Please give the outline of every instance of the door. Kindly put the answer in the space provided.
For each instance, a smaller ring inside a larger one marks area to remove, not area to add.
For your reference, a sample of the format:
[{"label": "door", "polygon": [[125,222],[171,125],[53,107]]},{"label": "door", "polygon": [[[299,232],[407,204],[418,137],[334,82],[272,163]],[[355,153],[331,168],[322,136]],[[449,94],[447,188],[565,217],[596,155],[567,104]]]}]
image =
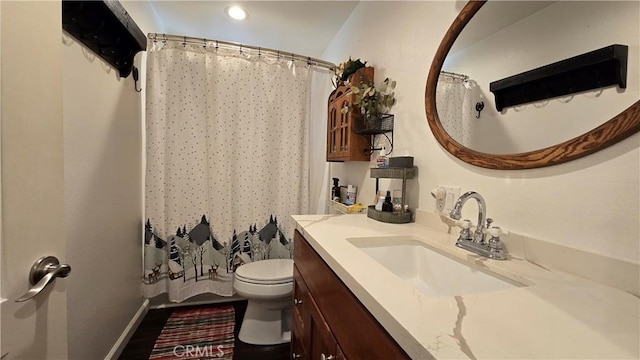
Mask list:
[{"label": "door", "polygon": [[65,263],[63,130],[62,107],[62,56],[61,3],[57,1],[0,1],[1,73],[0,95],[1,99],[1,194],[2,206],[1,239],[1,303],[0,355],[7,355],[2,359],[67,359],[67,309],[65,285],[72,277],[56,280],[34,299],[19,303],[14,301],[29,290],[28,274],[33,263],[43,255],[53,255]]}]

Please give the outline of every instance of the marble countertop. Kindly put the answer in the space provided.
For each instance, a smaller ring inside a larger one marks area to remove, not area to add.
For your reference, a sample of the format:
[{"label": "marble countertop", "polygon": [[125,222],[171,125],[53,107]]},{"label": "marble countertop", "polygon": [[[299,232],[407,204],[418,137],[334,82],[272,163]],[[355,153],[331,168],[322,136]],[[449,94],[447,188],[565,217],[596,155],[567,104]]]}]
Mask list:
[{"label": "marble countertop", "polygon": [[[435,358],[440,359],[636,359],[640,358],[640,299],[624,291],[566,273],[520,258],[501,261],[484,258],[453,246],[457,236],[420,224],[386,224],[368,218],[364,215],[295,215],[296,228],[303,234],[310,244],[378,321],[413,359]],[[497,291],[444,297],[428,296],[418,291],[371,258],[347,240],[353,237],[410,236],[454,258],[486,269],[528,286]]]}]

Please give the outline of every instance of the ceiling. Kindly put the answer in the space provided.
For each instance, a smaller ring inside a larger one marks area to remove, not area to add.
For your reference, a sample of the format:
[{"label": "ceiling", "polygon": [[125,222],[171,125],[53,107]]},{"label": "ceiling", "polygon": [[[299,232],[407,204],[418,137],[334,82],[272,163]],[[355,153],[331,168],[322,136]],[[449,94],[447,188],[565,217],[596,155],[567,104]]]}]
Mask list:
[{"label": "ceiling", "polygon": [[[320,57],[330,42],[342,26],[358,3],[358,1],[191,1],[181,1],[147,0],[159,27],[148,31],[153,32],[236,42],[275,49],[307,56]],[[226,15],[225,8],[231,5],[240,5],[248,12],[248,18],[242,21],[233,20]]]},{"label": "ceiling", "polygon": [[[320,58],[331,41],[352,13],[360,1],[329,0],[298,0],[280,1],[260,0],[246,1],[212,0],[189,1],[177,0],[123,0],[123,5],[135,20],[141,18],[154,18],[143,30],[149,32],[229,41],[275,49]],[[451,54],[555,2],[534,0],[535,1],[489,1],[480,11],[490,13],[491,8],[497,5],[502,7],[490,21],[483,24],[470,23],[464,33],[465,37],[457,38]],[[229,5],[240,5],[248,12],[248,18],[242,21],[234,20],[226,15],[225,10]],[[402,1],[404,7],[412,2]]]}]

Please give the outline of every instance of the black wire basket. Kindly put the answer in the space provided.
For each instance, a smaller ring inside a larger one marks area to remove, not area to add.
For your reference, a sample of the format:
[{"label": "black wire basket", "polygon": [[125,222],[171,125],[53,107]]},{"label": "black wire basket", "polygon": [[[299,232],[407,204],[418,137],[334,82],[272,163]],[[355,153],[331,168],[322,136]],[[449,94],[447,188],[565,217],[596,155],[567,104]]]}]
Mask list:
[{"label": "black wire basket", "polygon": [[368,117],[363,115],[355,120],[354,125],[354,132],[361,134],[370,135],[374,135],[383,133],[393,131],[394,123],[394,114],[381,114],[377,117]]}]

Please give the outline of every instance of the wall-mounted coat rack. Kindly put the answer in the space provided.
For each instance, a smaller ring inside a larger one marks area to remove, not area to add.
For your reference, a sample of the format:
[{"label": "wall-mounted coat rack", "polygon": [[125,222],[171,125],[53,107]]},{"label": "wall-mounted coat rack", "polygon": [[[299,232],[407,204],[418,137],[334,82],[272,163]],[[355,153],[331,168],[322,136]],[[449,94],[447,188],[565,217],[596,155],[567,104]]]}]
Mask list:
[{"label": "wall-mounted coat rack", "polygon": [[614,85],[618,84],[619,88],[626,88],[627,66],[628,46],[615,44],[541,67],[490,83],[490,90],[495,96],[496,109],[500,111],[505,107],[512,106]]},{"label": "wall-mounted coat rack", "polygon": [[120,77],[126,78],[132,71],[134,57],[137,52],[146,50],[146,38],[137,25],[118,1],[114,0],[88,1],[78,1],[62,0],[62,28],[119,71]]}]

